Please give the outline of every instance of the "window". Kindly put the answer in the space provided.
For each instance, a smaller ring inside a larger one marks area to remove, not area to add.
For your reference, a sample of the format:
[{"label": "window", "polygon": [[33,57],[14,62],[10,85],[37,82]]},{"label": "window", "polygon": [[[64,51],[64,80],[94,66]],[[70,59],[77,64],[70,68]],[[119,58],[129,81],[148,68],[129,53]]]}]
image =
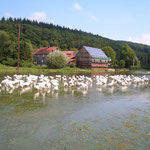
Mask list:
[{"label": "window", "polygon": [[95,59],[92,59],[92,62],[95,62]]}]

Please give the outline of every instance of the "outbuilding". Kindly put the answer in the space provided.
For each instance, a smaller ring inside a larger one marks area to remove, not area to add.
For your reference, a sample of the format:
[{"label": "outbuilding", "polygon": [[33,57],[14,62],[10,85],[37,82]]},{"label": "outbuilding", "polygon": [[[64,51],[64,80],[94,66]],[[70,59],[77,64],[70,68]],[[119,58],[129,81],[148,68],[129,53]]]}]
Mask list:
[{"label": "outbuilding", "polygon": [[62,51],[68,58],[68,64],[69,66],[73,64],[76,64],[76,60],[75,57],[77,53],[77,51]]},{"label": "outbuilding", "polygon": [[109,63],[111,60],[110,58],[106,56],[106,55],[101,49],[97,48],[90,47],[86,46],[82,46],[84,47],[77,53],[75,59],[76,57],[76,66],[80,68],[96,69],[107,69],[109,67]]}]

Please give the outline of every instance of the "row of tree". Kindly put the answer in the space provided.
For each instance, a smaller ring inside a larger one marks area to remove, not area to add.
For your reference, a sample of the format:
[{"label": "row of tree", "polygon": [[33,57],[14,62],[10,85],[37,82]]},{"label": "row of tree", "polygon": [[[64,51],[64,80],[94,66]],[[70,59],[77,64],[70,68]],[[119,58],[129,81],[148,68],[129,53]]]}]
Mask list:
[{"label": "row of tree", "polygon": [[39,47],[52,46],[56,46],[63,50],[77,50],[81,49],[83,45],[99,48],[102,48],[107,55],[111,57],[112,61],[112,67],[122,67],[131,68],[131,66],[140,66],[141,61],[141,66],[145,68],[149,66],[148,57],[148,52],[150,52],[150,46],[122,41],[116,41],[105,38],[98,35],[94,35],[90,33],[84,32],[80,30],[71,30],[67,28],[56,25],[40,22],[35,21],[31,21],[27,19],[18,19],[14,18],[14,19],[10,18],[8,19],[2,18],[0,21],[0,63],[8,65],[16,65],[17,61],[18,38],[18,24],[21,24],[21,40],[20,44],[21,44],[20,52],[21,60],[31,62],[33,61],[32,53]]},{"label": "row of tree", "polygon": [[120,54],[120,59],[118,59],[120,60],[116,59],[116,53],[112,47],[108,46],[102,48],[102,49],[105,53],[105,54],[111,58],[111,66],[115,68],[130,68],[134,69],[134,68],[136,69],[137,67],[137,69],[141,67],[140,62],[137,57],[135,52],[131,47],[126,44],[127,45],[123,46]]}]

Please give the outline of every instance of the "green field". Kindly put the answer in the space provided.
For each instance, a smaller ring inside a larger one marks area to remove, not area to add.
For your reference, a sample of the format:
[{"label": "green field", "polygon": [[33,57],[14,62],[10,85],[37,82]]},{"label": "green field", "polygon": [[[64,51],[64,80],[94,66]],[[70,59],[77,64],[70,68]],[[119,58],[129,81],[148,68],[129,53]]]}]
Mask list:
[{"label": "green field", "polygon": [[[35,66],[31,68],[20,67],[19,69],[19,73],[22,74],[26,74],[30,73],[33,74],[48,73],[57,73],[66,74],[81,73],[99,72],[108,72],[105,70],[101,69],[97,70],[85,69],[73,68],[67,67],[60,69],[49,69],[43,66]],[[17,73],[17,67],[13,67],[7,66],[0,64],[0,73],[6,73],[4,74],[14,73],[12,74]]]}]

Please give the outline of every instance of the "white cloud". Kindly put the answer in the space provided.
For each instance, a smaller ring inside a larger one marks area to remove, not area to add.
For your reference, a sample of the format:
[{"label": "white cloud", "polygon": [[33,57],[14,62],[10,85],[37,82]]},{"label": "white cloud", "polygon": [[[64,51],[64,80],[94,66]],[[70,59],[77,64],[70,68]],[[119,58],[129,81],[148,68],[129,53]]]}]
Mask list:
[{"label": "white cloud", "polygon": [[36,12],[32,13],[32,15],[28,18],[31,20],[35,20],[39,22],[42,21],[46,22],[47,20],[47,16],[45,12]]},{"label": "white cloud", "polygon": [[99,21],[98,20],[97,16],[93,15],[91,15],[91,19],[95,21]]},{"label": "white cloud", "polygon": [[[75,3],[73,7],[74,7],[75,10],[79,10],[83,13],[81,14],[85,15],[90,18],[90,19],[94,21],[98,21],[98,20],[97,16],[96,16],[90,12],[88,11],[87,11],[80,6],[79,3]],[[82,10],[83,11],[81,11],[81,10]]]},{"label": "white cloud", "polygon": [[5,13],[4,16],[6,18],[12,17],[13,19],[13,15],[9,13]]},{"label": "white cloud", "polygon": [[85,15],[91,19],[92,20],[96,22],[98,21],[98,17],[94,15],[90,12],[88,11],[84,11]]},{"label": "white cloud", "polygon": [[78,10],[82,10],[83,8],[77,3],[74,4],[74,9]]},{"label": "white cloud", "polygon": [[128,40],[133,42],[145,44],[150,45],[150,34],[143,34],[139,37],[131,37],[131,35],[128,39]]},{"label": "white cloud", "polygon": [[71,30],[72,30],[72,27],[70,26],[67,27]]}]

